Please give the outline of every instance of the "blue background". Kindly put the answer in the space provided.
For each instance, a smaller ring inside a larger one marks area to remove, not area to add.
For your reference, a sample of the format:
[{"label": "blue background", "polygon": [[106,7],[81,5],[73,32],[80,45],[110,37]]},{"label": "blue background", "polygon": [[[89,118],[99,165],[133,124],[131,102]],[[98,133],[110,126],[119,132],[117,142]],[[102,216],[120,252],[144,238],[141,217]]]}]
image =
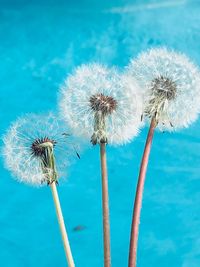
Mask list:
[{"label": "blue background", "polygon": [[[165,45],[185,53],[200,66],[200,1],[180,0],[159,0],[155,1],[133,0],[107,0],[51,1],[0,0],[0,120],[1,124],[0,133],[3,134],[11,122],[21,115],[28,112],[45,112],[51,109],[56,110],[58,89],[67,75],[79,64],[94,61],[123,68],[129,60],[143,50],[154,46]],[[199,120],[189,128],[174,134],[156,132],[146,182],[140,228],[138,262],[138,267],[160,266],[165,267],[200,267],[200,181],[199,176],[200,122]],[[0,263],[1,267],[43,267],[66,266],[65,258],[50,191],[48,187],[37,189],[16,182],[4,168],[1,161],[0,170]],[[97,147],[88,150],[81,155],[81,159],[69,169],[68,181],[59,187],[59,191],[76,265],[83,267],[99,267],[103,265],[101,202],[101,184],[99,170],[99,152]],[[140,135],[131,144],[117,148],[108,147],[109,184],[110,196],[112,255],[113,266],[118,267],[127,266],[130,227],[133,202],[139,165],[147,130],[143,129]],[[73,230],[79,225],[80,231]]]}]

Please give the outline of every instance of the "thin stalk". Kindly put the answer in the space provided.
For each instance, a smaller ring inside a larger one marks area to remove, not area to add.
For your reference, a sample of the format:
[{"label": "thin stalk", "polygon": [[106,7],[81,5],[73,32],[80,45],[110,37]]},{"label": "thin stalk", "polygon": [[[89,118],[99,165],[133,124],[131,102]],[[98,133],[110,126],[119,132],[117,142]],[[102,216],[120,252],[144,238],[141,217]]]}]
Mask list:
[{"label": "thin stalk", "polygon": [[103,229],[104,249],[104,267],[109,267],[111,266],[110,239],[110,230],[109,211],[109,206],[108,187],[108,177],[107,172],[106,153],[106,144],[104,143],[100,143],[100,152],[101,164],[102,184],[102,195],[103,215]]},{"label": "thin stalk", "polygon": [[132,222],[131,233],[130,241],[129,256],[129,267],[136,267],[137,247],[139,230],[139,226],[141,210],[143,194],[145,181],[146,174],[151,148],[152,141],[155,129],[157,124],[155,118],[152,118],[147,138],[145,146],[141,163],[140,167],[140,171],[138,181],[135,199],[134,206]]},{"label": "thin stalk", "polygon": [[75,267],[75,266],[69,242],[67,232],[65,226],[64,220],[63,217],[60,203],[56,186],[55,181],[53,181],[50,185],[52,193],[55,206],[56,210],[57,217],[60,228],[61,233],[64,246],[66,256],[68,264],[69,267]]}]

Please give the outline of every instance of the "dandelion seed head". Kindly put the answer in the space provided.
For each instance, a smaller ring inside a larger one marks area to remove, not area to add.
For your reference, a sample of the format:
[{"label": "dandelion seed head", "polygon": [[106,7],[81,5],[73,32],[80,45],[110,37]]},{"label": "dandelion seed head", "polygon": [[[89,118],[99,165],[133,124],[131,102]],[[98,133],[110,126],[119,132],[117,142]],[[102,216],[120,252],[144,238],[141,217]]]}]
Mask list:
[{"label": "dandelion seed head", "polygon": [[46,147],[50,147],[53,148],[55,146],[56,142],[55,140],[51,140],[50,138],[46,137],[42,138],[36,138],[33,142],[31,146],[31,152],[33,156],[38,157],[44,157],[45,153],[45,149]]},{"label": "dandelion seed head", "polygon": [[100,112],[105,116],[112,113],[117,107],[117,102],[114,98],[110,96],[106,96],[101,93],[100,94],[92,95],[89,100],[90,104],[92,110],[96,112]]},{"label": "dandelion seed head", "polygon": [[129,75],[133,76],[137,80],[142,92],[144,100],[144,115],[150,119],[155,116],[158,123],[158,128],[161,130],[166,130],[171,131],[187,127],[198,118],[199,111],[200,91],[200,71],[186,56],[164,48],[156,48],[140,54],[136,59],[131,61],[127,69]]},{"label": "dandelion seed head", "polygon": [[23,116],[14,122],[3,137],[4,146],[2,152],[5,162],[5,167],[11,171],[12,175],[18,179],[18,181],[37,186],[44,185],[53,181],[53,180],[57,181],[57,178],[66,175],[66,169],[69,165],[72,154],[72,145],[68,139],[63,133],[66,132],[66,127],[63,127],[62,123],[56,119],[52,113],[45,115],[39,115],[31,114]]},{"label": "dandelion seed head", "polygon": [[167,77],[161,76],[152,80],[152,86],[151,84],[152,94],[153,94],[159,97],[162,97],[168,100],[171,100],[175,98],[177,89],[176,88],[176,83],[172,80]]},{"label": "dandelion seed head", "polygon": [[134,79],[128,76],[123,75],[119,75],[118,71],[114,68],[110,69],[99,64],[93,64],[83,65],[77,68],[73,74],[66,79],[65,83],[61,89],[59,105],[60,110],[60,114],[63,119],[69,126],[75,135],[79,136],[87,140],[91,140],[92,144],[102,143],[107,143],[116,145],[125,143],[131,140],[138,132],[141,125],[142,104],[142,100],[138,91],[138,86]]}]

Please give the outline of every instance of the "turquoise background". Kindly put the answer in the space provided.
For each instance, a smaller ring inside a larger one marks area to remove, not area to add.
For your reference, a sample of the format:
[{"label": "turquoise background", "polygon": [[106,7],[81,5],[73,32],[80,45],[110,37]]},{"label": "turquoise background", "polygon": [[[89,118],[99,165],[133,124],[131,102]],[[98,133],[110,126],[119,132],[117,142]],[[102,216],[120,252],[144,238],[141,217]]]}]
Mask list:
[{"label": "turquoise background", "polygon": [[[0,119],[1,125],[0,134],[4,133],[11,121],[28,112],[45,112],[52,109],[56,111],[58,89],[67,75],[78,65],[94,61],[123,68],[128,62],[140,52],[151,47],[165,45],[185,53],[197,64],[200,65],[200,1],[181,0],[167,1],[115,0],[44,1],[0,0]],[[152,150],[145,189],[140,228],[138,259],[138,267],[160,266],[165,267],[200,267],[200,181],[199,177],[200,163],[199,153],[200,145],[200,122],[199,120],[189,128],[173,134],[156,132]],[[0,263],[1,267],[45,267],[66,266],[65,258],[50,191],[48,187],[37,189],[16,182],[4,168],[1,160],[0,169]],[[69,169],[68,181],[60,185],[59,191],[76,265],[82,267],[99,267],[103,265],[101,202],[101,183],[99,169],[99,154],[98,147],[92,148],[81,154],[81,159]],[[110,194],[112,257],[113,266],[118,267],[127,266],[130,227],[137,174],[147,131],[146,127],[131,144],[116,148],[108,147],[109,186]]]}]

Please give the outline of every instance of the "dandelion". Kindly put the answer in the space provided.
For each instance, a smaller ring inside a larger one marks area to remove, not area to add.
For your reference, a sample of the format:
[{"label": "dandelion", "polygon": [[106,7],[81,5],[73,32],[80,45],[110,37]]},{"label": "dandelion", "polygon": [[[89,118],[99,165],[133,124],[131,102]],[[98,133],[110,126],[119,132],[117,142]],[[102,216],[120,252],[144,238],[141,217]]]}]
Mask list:
[{"label": "dandelion", "polygon": [[68,140],[67,134],[56,119],[51,113],[46,116],[30,114],[20,118],[12,124],[3,139],[4,142],[3,153],[5,161],[5,165],[20,182],[37,186],[45,185],[45,184],[49,185],[51,189],[62,236],[67,259],[69,266],[74,267],[74,263],[69,243],[62,212],[56,186],[58,184],[59,178],[64,173],[64,169],[69,165],[68,159],[71,153],[70,148],[71,144]]},{"label": "dandelion", "polygon": [[142,111],[142,102],[140,97],[137,93],[137,85],[132,77],[120,76],[116,70],[105,67],[98,64],[91,64],[89,65],[83,65],[77,68],[74,74],[67,79],[61,91],[60,104],[60,112],[62,117],[70,127],[75,135],[80,136],[87,140],[90,140],[93,145],[99,144],[100,148],[100,152],[102,179],[103,219],[104,235],[104,266],[108,267],[111,265],[110,246],[110,230],[109,215],[108,192],[108,182],[106,158],[106,143],[117,145],[125,143],[131,140],[138,133],[141,122],[140,118]]},{"label": "dandelion", "polygon": [[137,81],[143,94],[144,100],[144,106],[143,115],[146,120],[150,120],[150,125],[140,169],[140,170],[134,207],[131,234],[129,258],[129,267],[136,267],[136,262],[137,246],[140,216],[143,192],[147,167],[155,128],[157,128],[161,130],[174,131],[188,126],[197,119],[199,111],[200,92],[199,88],[200,82],[200,78],[199,69],[185,56],[179,53],[173,51],[169,51],[165,48],[158,48],[142,53],[136,60],[132,60],[127,68],[128,74],[134,77]]},{"label": "dandelion", "polygon": [[188,126],[197,119],[199,108],[199,100],[200,96],[199,89],[199,69],[184,55],[173,51],[169,51],[165,48],[158,48],[156,49],[152,49],[147,52],[143,52],[137,59],[132,61],[128,67],[129,74],[135,77],[140,87],[143,94],[145,103],[144,116],[151,120],[154,116],[158,127],[161,131],[174,131]]},{"label": "dandelion", "polygon": [[137,86],[132,77],[121,77],[115,69],[109,69],[98,64],[92,64],[88,65],[83,65],[77,68],[74,74],[68,77],[61,91],[60,103],[59,103],[61,117],[67,122],[74,134],[87,140],[91,139],[92,144],[95,144],[107,141],[110,144],[117,145],[129,142],[132,138],[138,134],[138,130],[140,126],[140,116],[142,111],[141,100],[137,93]]}]

